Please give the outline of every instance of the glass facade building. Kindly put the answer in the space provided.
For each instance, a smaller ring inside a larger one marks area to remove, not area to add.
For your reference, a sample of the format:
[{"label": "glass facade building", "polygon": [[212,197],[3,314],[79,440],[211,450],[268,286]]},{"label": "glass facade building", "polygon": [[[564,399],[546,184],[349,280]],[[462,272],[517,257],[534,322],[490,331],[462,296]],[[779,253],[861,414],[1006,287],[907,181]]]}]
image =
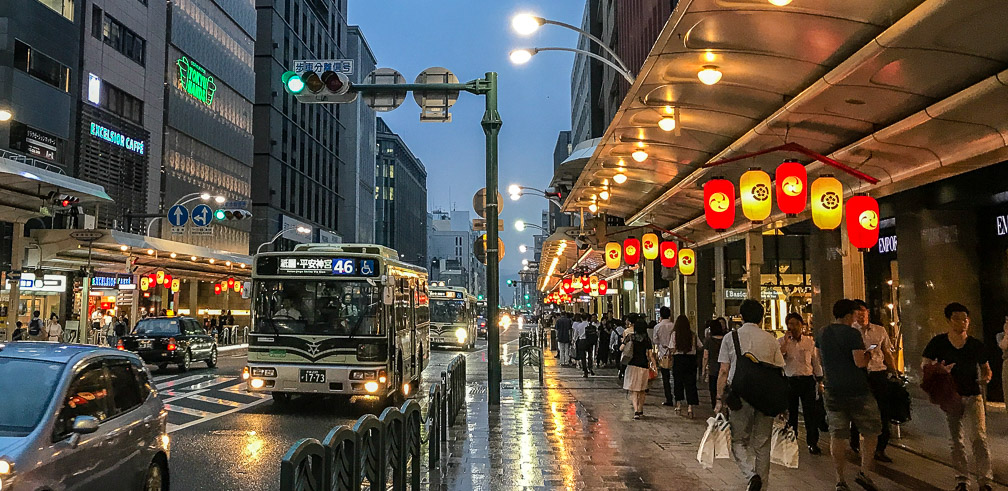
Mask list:
[{"label": "glass facade building", "polygon": [[377,118],[377,155],[375,161],[375,242],[396,249],[404,261],[423,267],[427,267],[427,192],[426,185],[427,173],[421,161],[415,157],[403,140],[389,128],[382,118]]}]

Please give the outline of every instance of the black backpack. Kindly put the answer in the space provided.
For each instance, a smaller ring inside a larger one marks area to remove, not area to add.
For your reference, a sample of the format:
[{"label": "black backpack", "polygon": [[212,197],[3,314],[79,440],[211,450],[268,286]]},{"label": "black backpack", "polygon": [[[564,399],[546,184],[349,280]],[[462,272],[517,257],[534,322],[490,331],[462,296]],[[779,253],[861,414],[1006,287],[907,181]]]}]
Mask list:
[{"label": "black backpack", "polygon": [[41,319],[33,319],[29,322],[28,333],[31,336],[37,336],[41,334]]},{"label": "black backpack", "polygon": [[769,416],[777,416],[787,411],[788,397],[788,384],[783,368],[757,360],[749,353],[742,354],[738,339],[738,331],[734,331],[730,334],[735,349],[736,363],[734,375],[726,391],[725,401],[729,409],[736,410],[741,409],[741,400],[745,401],[758,411]]}]

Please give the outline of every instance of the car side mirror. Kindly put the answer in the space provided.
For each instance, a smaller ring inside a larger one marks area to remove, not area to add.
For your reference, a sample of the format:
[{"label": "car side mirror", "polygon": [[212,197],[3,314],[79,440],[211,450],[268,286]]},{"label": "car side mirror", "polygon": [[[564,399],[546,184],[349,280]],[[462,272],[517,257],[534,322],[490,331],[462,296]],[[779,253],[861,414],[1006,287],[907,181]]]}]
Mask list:
[{"label": "car side mirror", "polygon": [[75,417],[72,427],[72,432],[79,435],[94,433],[99,427],[99,423],[98,419],[92,416],[83,415]]}]

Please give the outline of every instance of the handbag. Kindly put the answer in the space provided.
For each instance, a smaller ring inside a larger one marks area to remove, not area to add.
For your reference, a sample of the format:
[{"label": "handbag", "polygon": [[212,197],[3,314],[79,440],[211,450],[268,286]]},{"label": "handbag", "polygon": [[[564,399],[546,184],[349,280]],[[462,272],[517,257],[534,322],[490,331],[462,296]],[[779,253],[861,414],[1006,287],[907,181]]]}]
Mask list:
[{"label": "handbag", "polygon": [[633,335],[629,335],[624,343],[621,354],[620,363],[625,366],[629,364],[633,357]]},{"label": "handbag", "polygon": [[673,357],[672,350],[668,347],[660,346],[658,352],[658,358],[657,363],[660,368],[668,370],[672,367],[673,361]]},{"label": "handbag", "polygon": [[771,438],[771,462],[789,468],[798,468],[799,456],[796,431],[792,428],[786,425],[782,425],[775,424]]},{"label": "handbag", "polygon": [[[755,409],[768,416],[776,416],[783,413],[787,410],[788,398],[788,384],[782,368],[759,360],[750,353],[742,353],[738,339],[738,331],[733,331],[732,335],[735,351],[736,362],[735,371],[730,385],[730,397],[738,397],[748,403]],[[730,409],[734,409],[730,400],[726,400]]]},{"label": "handbag", "polygon": [[708,425],[707,429],[702,439],[698,450],[697,459],[704,469],[712,469],[715,458],[729,458],[731,441],[730,427],[723,414],[718,414],[714,417],[707,418]]}]

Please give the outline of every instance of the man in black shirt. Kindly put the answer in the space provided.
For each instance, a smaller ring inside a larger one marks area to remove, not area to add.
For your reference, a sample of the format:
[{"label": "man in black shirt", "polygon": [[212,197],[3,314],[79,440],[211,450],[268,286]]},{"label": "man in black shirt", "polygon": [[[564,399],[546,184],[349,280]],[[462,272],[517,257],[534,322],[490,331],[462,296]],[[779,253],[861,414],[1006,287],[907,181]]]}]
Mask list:
[{"label": "man in black shirt", "polygon": [[557,336],[559,351],[559,365],[565,365],[571,363],[572,356],[571,352],[572,332],[572,322],[570,312],[564,312],[556,321],[554,326]]},{"label": "man in black shirt", "polygon": [[933,337],[923,351],[922,366],[937,364],[939,368],[950,373],[963,405],[962,412],[947,412],[946,415],[951,435],[953,464],[957,471],[955,491],[964,491],[968,490],[969,472],[965,451],[967,439],[971,444],[978,476],[977,480],[980,491],[990,491],[993,475],[986,436],[985,411],[984,401],[981,392],[981,385],[991,381],[992,373],[981,341],[967,334],[969,323],[969,311],[963,304],[951,303],[945,307],[944,314],[947,320],[948,332]]}]

